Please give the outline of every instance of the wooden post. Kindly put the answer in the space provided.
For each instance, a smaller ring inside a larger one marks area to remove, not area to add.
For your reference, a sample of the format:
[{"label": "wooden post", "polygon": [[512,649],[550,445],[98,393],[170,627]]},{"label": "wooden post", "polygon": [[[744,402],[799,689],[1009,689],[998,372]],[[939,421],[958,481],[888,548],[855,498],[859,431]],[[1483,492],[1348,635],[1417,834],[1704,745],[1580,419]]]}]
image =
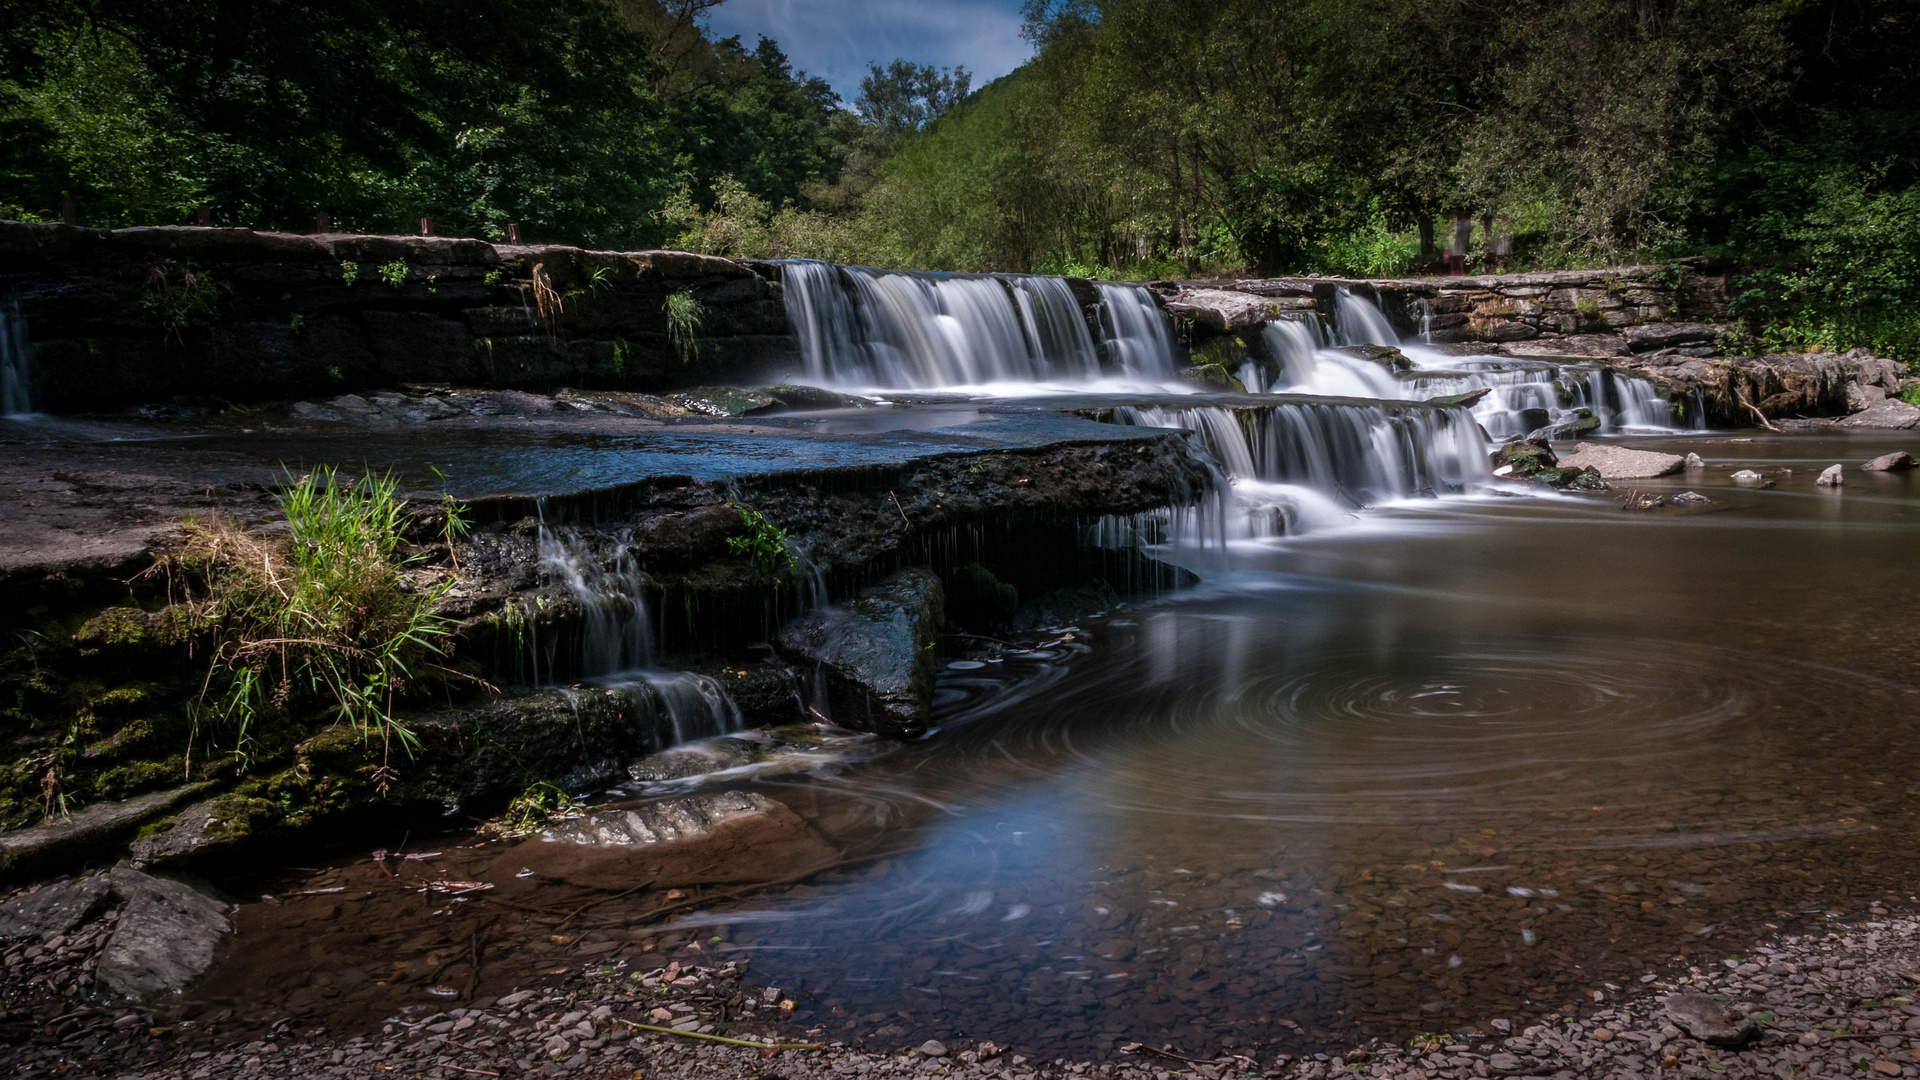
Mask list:
[{"label": "wooden post", "polygon": [[195,225],[201,227],[213,227],[213,222],[211,207],[207,204],[201,204],[195,208]]},{"label": "wooden post", "polygon": [[71,226],[78,226],[77,203],[71,198],[62,198],[60,205],[63,224]]},{"label": "wooden post", "polygon": [[333,230],[330,215],[323,211],[315,213],[314,222],[314,231],[317,233],[329,233]]},{"label": "wooden post", "polygon": [[424,216],[420,220],[420,231],[419,235],[423,237],[430,237],[435,235],[434,230],[433,221],[432,217]]},{"label": "wooden post", "polygon": [[518,223],[509,223],[507,226],[507,243],[517,245],[522,243],[520,232],[520,228]]}]

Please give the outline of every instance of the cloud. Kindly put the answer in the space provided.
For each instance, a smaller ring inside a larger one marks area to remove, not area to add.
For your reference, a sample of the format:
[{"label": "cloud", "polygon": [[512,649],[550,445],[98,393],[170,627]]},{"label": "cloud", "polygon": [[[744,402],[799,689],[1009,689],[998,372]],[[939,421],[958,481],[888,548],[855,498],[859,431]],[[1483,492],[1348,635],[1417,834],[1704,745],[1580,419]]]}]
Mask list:
[{"label": "cloud", "polygon": [[975,87],[1009,72],[1031,57],[1032,48],[1020,35],[1020,0],[730,0],[712,13],[708,26],[719,37],[739,35],[750,48],[760,34],[776,40],[797,68],[826,80],[849,102],[858,94],[858,83],[870,63],[883,63],[897,58],[940,66],[963,66],[973,73]]}]

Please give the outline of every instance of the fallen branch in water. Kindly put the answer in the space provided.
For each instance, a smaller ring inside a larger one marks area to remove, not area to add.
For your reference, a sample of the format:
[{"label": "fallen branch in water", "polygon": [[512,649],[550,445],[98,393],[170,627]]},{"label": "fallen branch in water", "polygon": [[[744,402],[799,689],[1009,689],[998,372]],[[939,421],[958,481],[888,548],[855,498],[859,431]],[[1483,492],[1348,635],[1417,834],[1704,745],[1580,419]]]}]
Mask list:
[{"label": "fallen branch in water", "polygon": [[616,1018],[617,1022],[634,1029],[762,1050],[819,1050],[823,1048],[821,1044],[811,1043],[768,1043],[758,1042],[646,1024]]},{"label": "fallen branch in water", "polygon": [[1750,399],[1743,390],[1736,390],[1736,396],[1740,403],[1754,414],[1764,428],[1775,433],[1781,433],[1782,429],[1775,426],[1765,414],[1752,403]]}]

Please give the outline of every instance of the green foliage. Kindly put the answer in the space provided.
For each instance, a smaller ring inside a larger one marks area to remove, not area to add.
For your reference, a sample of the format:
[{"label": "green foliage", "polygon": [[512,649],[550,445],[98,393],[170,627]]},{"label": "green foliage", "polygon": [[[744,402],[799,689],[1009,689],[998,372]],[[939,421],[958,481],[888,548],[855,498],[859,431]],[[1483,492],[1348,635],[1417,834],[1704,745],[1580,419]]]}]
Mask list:
[{"label": "green foliage", "polygon": [[198,711],[198,725],[245,760],[255,739],[274,737],[312,717],[349,726],[363,738],[412,745],[413,735],[394,718],[394,707],[426,672],[452,622],[438,610],[455,583],[450,577],[412,570],[422,557],[404,548],[405,502],[397,497],[393,478],[369,475],[348,483],[325,467],[294,480],[276,497],[288,523],[284,540],[244,531],[227,518],[211,517],[187,523],[185,544],[160,565],[183,607],[213,640],[211,660]]},{"label": "green foliage", "polygon": [[501,271],[497,270],[487,271],[483,276],[483,284],[488,287],[496,287],[500,285],[503,279],[503,275]]},{"label": "green foliage", "polygon": [[553,784],[542,781],[532,785],[510,802],[493,827],[504,835],[521,835],[537,831],[552,822],[578,816],[584,809],[570,794]]},{"label": "green foliage", "polygon": [[1411,229],[1393,229],[1385,215],[1378,215],[1348,232],[1328,236],[1321,241],[1313,257],[1314,269],[1331,274],[1365,277],[1390,277],[1408,273],[1417,261],[1419,250],[1417,237]]},{"label": "green foliage", "polygon": [[[669,336],[684,363],[690,363],[697,355],[698,335],[705,317],[705,308],[690,290],[682,289],[668,295],[663,304]],[[622,364],[620,352],[616,348],[616,364]]]},{"label": "green foliage", "polygon": [[213,321],[232,290],[226,283],[215,280],[211,274],[190,264],[157,263],[150,268],[142,295],[142,308],[154,315],[163,328],[174,333]]},{"label": "green foliage", "polygon": [[388,285],[396,289],[403,287],[408,280],[410,269],[407,263],[403,260],[396,260],[378,267],[378,274]]},{"label": "green foliage", "polygon": [[763,574],[774,574],[783,569],[792,572],[798,570],[798,557],[792,548],[789,535],[782,529],[774,525],[757,511],[744,505],[735,504],[735,508],[747,533],[746,537],[728,537],[727,544],[730,551],[750,563]]},{"label": "green foliage", "polygon": [[351,261],[343,261],[340,265],[340,276],[345,285],[351,287],[357,280],[360,270],[359,263]]}]

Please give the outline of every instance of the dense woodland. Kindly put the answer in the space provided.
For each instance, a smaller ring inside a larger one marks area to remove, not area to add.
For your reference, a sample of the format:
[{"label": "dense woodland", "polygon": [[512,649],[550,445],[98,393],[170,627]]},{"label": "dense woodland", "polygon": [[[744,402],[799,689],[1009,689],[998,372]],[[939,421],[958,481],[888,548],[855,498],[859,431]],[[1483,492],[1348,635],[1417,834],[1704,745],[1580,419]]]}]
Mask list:
[{"label": "dense woodland", "polygon": [[898,61],[874,68],[855,103],[795,69],[774,41],[716,40],[701,24],[707,0],[0,0],[0,216],[55,221],[70,198],[85,225],[187,222],[204,205],[219,223],[309,230],[321,210],[341,229],[406,230],[428,215],[443,233],[503,238],[510,221],[528,238],[624,248],[665,245],[751,256],[813,256],[880,265],[1159,277],[1241,271],[1388,274],[1433,268],[1463,218],[1473,222],[1467,265],[1514,268],[1709,255],[1739,267],[1739,311],[1756,347],[1873,348],[1914,361],[1920,348],[1920,5],[1884,0],[1031,0],[1025,14],[1036,58],[1011,75],[974,89],[965,74]]}]

